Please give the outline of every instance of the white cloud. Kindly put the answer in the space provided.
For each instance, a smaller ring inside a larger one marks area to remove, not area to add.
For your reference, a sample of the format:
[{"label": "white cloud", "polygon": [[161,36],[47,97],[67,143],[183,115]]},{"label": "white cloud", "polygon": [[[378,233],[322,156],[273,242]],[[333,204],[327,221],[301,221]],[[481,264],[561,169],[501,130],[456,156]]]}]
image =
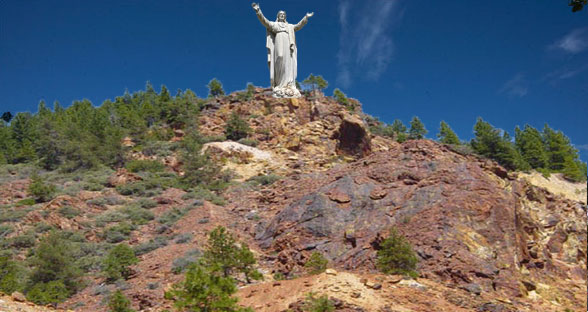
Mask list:
[{"label": "white cloud", "polygon": [[524,97],[528,92],[528,84],[523,74],[518,73],[511,79],[504,83],[504,84],[499,91],[500,94],[505,94],[509,97],[513,98],[514,97]]},{"label": "white cloud", "polygon": [[402,11],[399,4],[401,0],[370,0],[353,2],[349,0],[343,0],[339,2],[340,36],[339,50],[337,55],[339,69],[337,82],[347,88],[352,82],[354,76],[376,80],[385,72],[393,58],[395,48],[391,33],[392,28],[402,17]]},{"label": "white cloud", "polygon": [[551,49],[555,49],[562,50],[567,53],[574,54],[580,53],[588,48],[588,28],[581,28],[573,30],[562,38],[558,40],[550,46]]},{"label": "white cloud", "polygon": [[575,145],[575,148],[579,150],[581,150],[588,151],[588,144],[582,144],[580,145]]}]

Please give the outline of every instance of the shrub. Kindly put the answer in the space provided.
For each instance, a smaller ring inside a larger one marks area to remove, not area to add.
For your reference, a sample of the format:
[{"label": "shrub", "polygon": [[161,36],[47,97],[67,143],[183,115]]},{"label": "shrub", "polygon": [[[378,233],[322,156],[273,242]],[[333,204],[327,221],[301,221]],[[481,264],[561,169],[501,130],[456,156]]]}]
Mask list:
[{"label": "shrub", "polygon": [[103,271],[108,281],[112,282],[122,278],[127,279],[130,275],[132,271],[130,270],[129,266],[138,263],[138,260],[133,249],[126,244],[118,244],[110,250],[103,262]]},{"label": "shrub", "polygon": [[35,225],[35,232],[40,233],[44,233],[54,228],[50,225],[44,222],[40,222]]},{"label": "shrub", "polygon": [[9,225],[0,224],[0,238],[2,238],[13,232],[14,232],[14,230],[13,226]]},{"label": "shrub", "polygon": [[380,248],[377,252],[377,266],[384,274],[404,274],[413,277],[419,276],[416,272],[416,265],[418,261],[417,257],[410,244],[403,236],[399,235],[395,229],[392,229],[390,235],[380,244]]},{"label": "shrub", "polygon": [[250,309],[242,308],[237,305],[238,299],[231,296],[237,291],[233,278],[229,277],[224,277],[212,268],[208,268],[201,264],[192,264],[188,270],[183,282],[173,285],[171,290],[165,292],[165,298],[169,300],[173,300],[176,308],[183,311],[224,311],[228,312],[237,311],[253,311]]},{"label": "shrub", "polygon": [[147,209],[155,208],[157,206],[157,202],[151,199],[145,198],[141,198],[143,199],[139,199],[138,202],[137,202],[140,207]]},{"label": "shrub", "polygon": [[190,233],[182,233],[184,234],[180,234],[177,238],[176,236],[175,243],[178,244],[182,244],[190,242],[193,238],[193,235]]},{"label": "shrub", "polygon": [[194,208],[189,206],[188,206],[183,208],[179,208],[175,207],[165,213],[159,217],[158,222],[162,224],[170,226],[171,225],[172,225],[180,219],[188,212],[192,209]]},{"label": "shrub", "polygon": [[31,233],[27,233],[22,235],[14,237],[10,240],[10,246],[19,249],[29,248],[34,246],[36,242],[35,235]]},{"label": "shrub", "polygon": [[315,297],[315,294],[311,292],[307,294],[307,297],[305,301],[304,307],[304,311],[313,312],[331,312],[335,310],[334,304],[329,300],[327,295],[323,295],[319,297]]},{"label": "shrub", "polygon": [[0,259],[0,291],[5,293],[10,294],[15,291],[22,291],[24,287],[24,270],[17,262],[12,260],[6,256],[2,256]]},{"label": "shrub", "polygon": [[327,267],[328,261],[320,252],[316,251],[311,254],[311,255],[309,259],[305,264],[305,268],[309,269],[309,273],[312,274],[319,274],[325,271]]},{"label": "shrub", "polygon": [[167,245],[168,241],[166,237],[162,236],[158,236],[153,239],[147,242],[141,244],[135,247],[134,248],[135,253],[137,256],[142,255]]},{"label": "shrub", "polygon": [[59,214],[68,219],[71,219],[81,214],[81,211],[78,209],[68,205],[61,207],[58,211]]},{"label": "shrub", "polygon": [[281,177],[277,175],[273,174],[268,174],[270,175],[263,175],[251,177],[248,181],[251,181],[258,184],[263,185],[269,185],[281,179]]},{"label": "shrub", "polygon": [[64,284],[62,280],[56,280],[45,283],[37,283],[28,291],[26,295],[27,299],[35,303],[40,305],[55,304],[62,302],[70,296],[70,293]]},{"label": "shrub", "polygon": [[82,273],[74,261],[75,258],[72,252],[72,243],[64,237],[64,233],[53,231],[43,238],[34,252],[30,262],[33,266],[33,270],[29,277],[30,286],[27,294],[27,298],[32,301],[39,304],[55,303],[63,300],[78,290],[82,285],[81,279]]},{"label": "shrub", "polygon": [[49,184],[45,182],[46,181],[36,174],[31,175],[31,183],[28,188],[29,193],[34,197],[37,202],[44,202],[48,201],[52,199],[56,191],[55,185]]},{"label": "shrub", "polygon": [[118,290],[113,294],[111,295],[108,304],[109,312],[133,312],[136,311],[132,309],[131,306],[130,302],[121,291],[122,290]]},{"label": "shrub", "polygon": [[14,205],[19,206],[31,206],[35,204],[36,202],[34,198],[28,198],[20,200]]},{"label": "shrub", "polygon": [[161,162],[154,160],[132,160],[126,163],[125,167],[131,172],[135,172],[133,173],[146,171],[147,172],[159,172],[164,171],[165,167]]},{"label": "shrub", "polygon": [[134,228],[129,224],[123,221],[122,223],[112,226],[106,229],[103,233],[103,237],[110,243],[118,243],[128,238]]},{"label": "shrub", "polygon": [[145,224],[149,221],[154,219],[154,215],[151,211],[141,208],[134,206],[125,206],[116,210],[125,216],[126,220],[130,220],[134,224],[141,225]]},{"label": "shrub", "polygon": [[171,271],[176,274],[178,274],[182,272],[188,267],[192,264],[196,263],[202,254],[202,252],[196,248],[185,253],[183,257],[177,258],[173,261],[172,265],[172,269]]},{"label": "shrub", "polygon": [[247,137],[251,131],[247,121],[243,120],[236,112],[233,112],[230,117],[226,124],[225,129],[225,134],[227,139],[237,141]]}]

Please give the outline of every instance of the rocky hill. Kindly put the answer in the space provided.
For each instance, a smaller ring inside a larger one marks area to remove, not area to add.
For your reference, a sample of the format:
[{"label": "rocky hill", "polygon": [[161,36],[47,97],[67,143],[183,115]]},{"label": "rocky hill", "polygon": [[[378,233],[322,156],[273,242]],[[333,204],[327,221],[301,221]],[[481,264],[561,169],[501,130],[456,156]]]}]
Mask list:
[{"label": "rocky hill", "polygon": [[[121,192],[123,186],[146,178],[124,170],[108,171],[95,179],[103,181],[106,187],[61,195],[42,205],[12,208],[23,215],[9,222],[15,229],[8,237],[20,236],[41,223],[65,230],[82,232],[86,240],[99,244],[106,239],[96,223],[131,203],[147,203],[153,216],[131,231],[124,241],[143,250],[130,278],[117,284],[107,284],[99,273],[87,279],[87,286],[58,307],[80,311],[106,311],[105,299],[116,289],[122,289],[135,308],[144,311],[161,311],[172,306],[164,297],[164,291],[184,277],[177,268],[199,256],[205,245],[207,233],[219,225],[225,226],[254,251],[265,280],[251,284],[239,281],[239,303],[259,311],[300,311],[308,292],[328,295],[340,311],[586,311],[587,246],[586,185],[552,179],[539,182],[527,175],[509,172],[493,161],[429,140],[411,140],[401,143],[370,133],[358,101],[355,111],[348,110],[329,97],[319,96],[296,99],[273,99],[265,89],[256,89],[252,99],[245,100],[236,94],[208,101],[201,112],[199,132],[209,137],[221,136],[232,113],[246,116],[256,147],[228,141],[206,143],[203,149],[235,174],[234,183],[218,198],[204,197],[178,188],[162,186],[154,195]],[[408,239],[419,257],[417,279],[379,273],[375,264],[377,250],[392,228]],[[3,174],[0,201],[7,207],[27,197],[28,173],[14,169]],[[184,174],[184,167],[173,152],[161,155],[130,149],[127,158],[160,160],[170,173]],[[319,275],[307,275],[304,265],[315,250],[321,252],[328,261],[330,269]],[[67,205],[80,212],[69,219],[59,212]],[[182,141],[186,133],[178,129],[171,141]],[[72,176],[58,183],[76,183]],[[133,137],[122,142],[132,147]],[[174,222],[161,221],[174,215]]]}]

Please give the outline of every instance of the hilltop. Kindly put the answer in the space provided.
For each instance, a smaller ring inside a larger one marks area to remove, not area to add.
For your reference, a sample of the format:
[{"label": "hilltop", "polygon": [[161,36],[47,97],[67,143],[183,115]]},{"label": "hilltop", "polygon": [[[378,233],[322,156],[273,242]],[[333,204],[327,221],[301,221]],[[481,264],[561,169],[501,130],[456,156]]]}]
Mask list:
[{"label": "hilltop", "polygon": [[[81,102],[75,114],[95,114],[97,122],[104,130],[93,147],[40,145],[57,152],[54,160],[29,154],[30,163],[1,165],[1,238],[8,257],[28,265],[28,259],[34,259],[41,241],[52,229],[66,232],[75,260],[72,264],[82,268],[84,285],[56,306],[77,311],[106,311],[109,296],[120,288],[136,310],[159,311],[172,308],[172,301],[164,298],[164,292],[183,279],[186,267],[204,254],[209,232],[221,225],[252,249],[265,280],[248,284],[242,276],[237,276],[239,304],[261,311],[302,311],[308,292],[329,296],[338,311],[567,311],[586,311],[586,183],[573,183],[558,174],[523,173],[514,171],[459,144],[446,144],[426,139],[399,140],[393,135],[383,135],[374,119],[362,112],[360,101],[335,99],[315,92],[298,99],[276,99],[264,88],[250,88],[246,91],[201,100],[185,92],[176,101],[166,92],[122,96],[93,111]],[[415,276],[383,273],[378,270],[377,254],[392,229],[407,240],[418,259]],[[114,282],[107,281],[102,270],[104,259],[113,246],[121,242],[132,247],[140,260],[131,266],[129,275]],[[305,265],[316,251],[328,261],[328,271],[312,276]],[[60,120],[76,121],[72,116],[55,118],[45,128],[62,134]],[[34,184],[55,189],[46,199],[32,193]],[[103,125],[106,120],[118,121],[126,131]],[[36,265],[22,267],[21,278]],[[78,132],[80,142],[94,138]],[[144,98],[153,98],[152,107],[146,107]],[[151,121],[143,124],[140,117],[145,116]],[[234,131],[226,131],[229,123]]]}]

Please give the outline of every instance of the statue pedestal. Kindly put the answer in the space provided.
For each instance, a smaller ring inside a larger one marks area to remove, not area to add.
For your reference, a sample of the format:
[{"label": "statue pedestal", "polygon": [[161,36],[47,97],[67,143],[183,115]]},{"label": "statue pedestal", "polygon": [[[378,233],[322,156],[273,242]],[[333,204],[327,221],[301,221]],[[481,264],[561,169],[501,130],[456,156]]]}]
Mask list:
[{"label": "statue pedestal", "polygon": [[289,87],[274,87],[272,93],[273,97],[278,98],[298,98],[302,96],[298,89],[296,87],[292,86],[287,86]]}]

